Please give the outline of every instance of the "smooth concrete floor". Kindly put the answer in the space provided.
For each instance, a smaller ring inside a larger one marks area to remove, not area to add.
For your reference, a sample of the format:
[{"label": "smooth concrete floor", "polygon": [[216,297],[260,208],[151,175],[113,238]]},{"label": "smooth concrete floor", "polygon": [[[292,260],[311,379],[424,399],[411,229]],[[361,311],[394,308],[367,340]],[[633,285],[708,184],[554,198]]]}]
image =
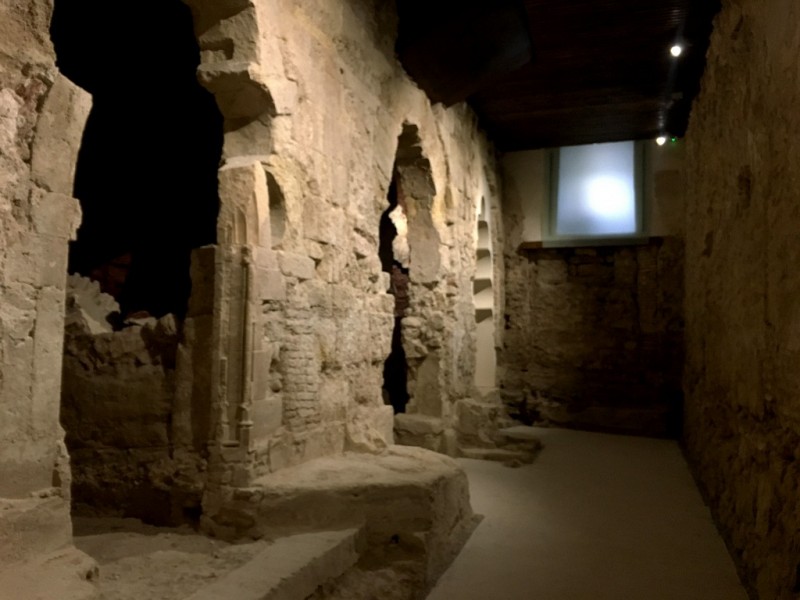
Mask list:
[{"label": "smooth concrete floor", "polygon": [[483,461],[459,459],[469,476],[473,509],[485,517],[462,551],[429,596],[429,600],[747,600],[747,596],[739,582],[733,564],[692,479],[676,442],[544,428],[538,430],[544,447],[534,463],[517,469]]}]

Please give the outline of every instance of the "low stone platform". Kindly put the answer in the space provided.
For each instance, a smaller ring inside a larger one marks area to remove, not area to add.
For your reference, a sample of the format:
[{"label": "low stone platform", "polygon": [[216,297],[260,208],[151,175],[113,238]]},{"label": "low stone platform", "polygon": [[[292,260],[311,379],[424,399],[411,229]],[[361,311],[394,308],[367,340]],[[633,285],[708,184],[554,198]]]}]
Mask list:
[{"label": "low stone platform", "polygon": [[522,425],[500,428],[494,434],[494,446],[488,446],[462,447],[458,449],[461,457],[466,458],[499,462],[512,466],[532,463],[542,448],[542,444],[535,428]]},{"label": "low stone platform", "polygon": [[90,557],[73,547],[69,546],[60,550],[23,562],[8,566],[4,569],[0,568],[0,598],[14,600],[103,600],[93,584],[97,574],[97,565]]},{"label": "low stone platform", "polygon": [[[75,542],[91,565],[99,564],[92,577],[99,595],[96,600],[261,600],[306,600],[326,586],[330,586],[358,562],[363,540],[360,529],[350,529],[297,534],[273,540],[231,544],[199,534],[189,528],[163,528],[146,525],[135,519],[94,518],[77,518]],[[41,596],[42,600],[63,600],[60,594]],[[38,600],[39,596],[18,595],[19,600]],[[69,600],[85,600],[82,596],[62,596]]]},{"label": "low stone platform", "polygon": [[323,458],[261,477],[249,488],[228,488],[206,498],[203,525],[212,534],[230,539],[246,537],[274,539],[289,533],[351,527],[364,527],[366,545],[360,567],[380,569],[393,564],[403,564],[404,571],[413,570],[420,590],[429,588],[452,561],[469,536],[476,522],[469,501],[468,481],[462,469],[453,459],[421,448],[393,446],[380,455],[348,453],[340,456]]}]

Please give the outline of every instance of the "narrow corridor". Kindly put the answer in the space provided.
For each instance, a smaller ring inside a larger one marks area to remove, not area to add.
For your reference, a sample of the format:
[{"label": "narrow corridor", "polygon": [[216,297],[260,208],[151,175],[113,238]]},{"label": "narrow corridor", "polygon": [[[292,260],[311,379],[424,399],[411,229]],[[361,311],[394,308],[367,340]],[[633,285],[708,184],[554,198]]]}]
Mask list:
[{"label": "narrow corridor", "polygon": [[539,429],[544,448],[534,464],[515,469],[492,463],[463,459],[459,460],[469,475],[473,508],[485,517],[457,559],[441,579],[427,600],[744,600],[748,597],[739,583],[734,566],[693,481],[676,442],[554,429]]}]

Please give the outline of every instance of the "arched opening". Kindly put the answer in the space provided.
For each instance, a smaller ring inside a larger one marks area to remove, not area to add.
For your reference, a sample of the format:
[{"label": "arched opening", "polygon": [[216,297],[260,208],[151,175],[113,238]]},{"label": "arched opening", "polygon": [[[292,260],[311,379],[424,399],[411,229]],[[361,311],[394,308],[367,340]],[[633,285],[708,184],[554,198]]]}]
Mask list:
[{"label": "arched opening", "polygon": [[184,315],[190,290],[189,265],[191,249],[215,242],[218,209],[217,175],[222,149],[223,121],[212,95],[198,84],[196,74],[200,56],[189,8],[178,0],[145,0],[132,6],[89,0],[55,0],[51,31],[60,71],[93,95],[93,106],[86,127],[76,169],[75,192],[84,213],[77,238],[70,248],[69,271],[94,278],[119,302],[123,316],[142,312],[157,317],[170,313]]},{"label": "arched opening", "polygon": [[223,121],[212,95],[198,84],[196,73],[201,58],[189,9],[179,0],[147,0],[131,5],[85,0],[55,0],[51,29],[59,70],[93,96],[93,107],[86,126],[76,169],[74,195],[81,201],[83,222],[70,249],[67,330],[65,342],[61,418],[73,468],[73,510],[79,514],[137,517],[155,524],[193,522],[200,516],[202,459],[189,444],[179,449],[176,363],[190,291],[190,257],[193,249],[215,243],[219,206],[217,173],[222,155]]},{"label": "arched opening", "polygon": [[388,194],[389,206],[380,217],[379,254],[383,271],[390,275],[390,286],[388,292],[395,297],[394,314],[394,323],[390,353],[385,362],[383,374],[384,379],[383,390],[385,403],[392,406],[396,414],[405,412],[409,397],[407,386],[408,368],[405,351],[402,342],[402,325],[409,303],[408,289],[409,283],[408,257],[406,235],[406,213],[405,200],[398,192],[398,176],[395,170]]}]

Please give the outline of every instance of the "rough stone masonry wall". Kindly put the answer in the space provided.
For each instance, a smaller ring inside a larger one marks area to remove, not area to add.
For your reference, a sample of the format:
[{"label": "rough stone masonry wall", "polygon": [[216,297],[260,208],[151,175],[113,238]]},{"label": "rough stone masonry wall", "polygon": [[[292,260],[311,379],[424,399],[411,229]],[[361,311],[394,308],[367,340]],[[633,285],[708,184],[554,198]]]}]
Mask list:
[{"label": "rough stone masonry wall", "polygon": [[679,238],[670,237],[646,246],[535,249],[507,255],[506,334],[501,359],[505,369],[502,393],[512,415],[522,420],[571,427],[661,436],[678,433],[682,359],[682,281],[683,243]]},{"label": "rough stone masonry wall", "polygon": [[5,566],[25,557],[28,550],[45,551],[68,543],[71,536],[68,511],[69,471],[58,418],[67,248],[68,239],[73,236],[80,218],[77,202],[71,197],[74,166],[83,125],[90,105],[90,98],[57,74],[48,32],[51,3],[44,1],[4,2],[0,7],[0,416],[0,537],[10,543],[0,545],[0,565]]},{"label": "rough stone masonry wall", "polygon": [[[238,367],[226,379],[228,400],[211,400],[220,418],[211,427],[234,442],[219,452],[224,464],[244,460],[232,447],[246,445],[254,461],[223,476],[221,482],[243,484],[254,476],[346,449],[376,451],[391,442],[392,414],[381,398],[383,363],[389,353],[393,323],[393,298],[378,256],[380,214],[385,210],[400,136],[405,127],[417,131],[417,143],[429,166],[434,193],[426,209],[438,236],[436,271],[425,276],[437,304],[414,313],[422,329],[436,330],[437,382],[448,427],[453,421],[452,403],[469,396],[474,358],[474,322],[471,294],[474,253],[475,208],[481,196],[496,188],[494,158],[469,108],[433,106],[404,73],[394,55],[396,16],[387,3],[374,0],[214,2],[191,1],[202,54],[200,78],[215,95],[226,120],[224,164],[220,172],[221,216],[230,221],[231,237],[220,230],[220,249],[237,236],[237,211],[227,209],[231,195],[247,196],[250,182],[263,187],[265,170],[270,206],[269,216],[252,210],[253,238],[251,282],[226,300],[231,307],[247,292],[255,332],[252,398],[237,408],[232,392]],[[222,320],[232,332],[240,320],[237,310],[228,311]],[[229,274],[235,276],[239,250],[234,249]],[[229,348],[228,355],[236,363],[238,349]]]},{"label": "rough stone masonry wall", "polygon": [[112,297],[100,292],[98,283],[72,274],[68,280],[61,413],[72,469],[72,491],[73,513],[133,517],[155,524],[180,524],[198,520],[203,489],[205,464],[200,452],[181,444],[178,433],[182,415],[176,404],[177,360],[179,333],[175,318],[170,313],[161,318],[129,319],[115,332],[108,320],[119,316],[119,307]]},{"label": "rough stone masonry wall", "polygon": [[716,20],[701,92],[694,106],[687,137],[688,165],[686,299],[687,366],[685,376],[686,408],[685,425],[687,453],[746,583],[759,599],[795,599],[800,591],[800,342],[800,290],[798,230],[800,226],[800,70],[800,6],[793,0],[744,1],[726,0]]}]

